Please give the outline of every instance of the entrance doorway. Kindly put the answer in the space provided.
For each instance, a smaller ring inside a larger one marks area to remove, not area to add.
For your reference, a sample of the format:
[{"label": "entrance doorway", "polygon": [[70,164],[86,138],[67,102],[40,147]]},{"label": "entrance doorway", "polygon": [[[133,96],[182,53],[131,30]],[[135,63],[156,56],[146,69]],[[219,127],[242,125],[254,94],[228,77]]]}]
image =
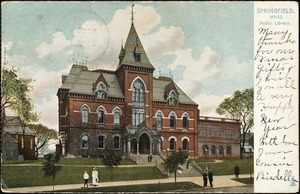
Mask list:
[{"label": "entrance doorway", "polygon": [[144,133],[144,134],[141,135],[139,141],[139,153],[142,154],[150,154],[150,139],[148,135]]}]

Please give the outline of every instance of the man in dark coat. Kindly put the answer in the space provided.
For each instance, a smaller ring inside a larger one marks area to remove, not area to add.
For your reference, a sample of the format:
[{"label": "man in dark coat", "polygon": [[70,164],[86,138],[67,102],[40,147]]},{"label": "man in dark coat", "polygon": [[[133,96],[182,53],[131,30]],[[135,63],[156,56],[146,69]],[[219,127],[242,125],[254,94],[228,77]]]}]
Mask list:
[{"label": "man in dark coat", "polygon": [[213,175],[211,171],[211,170],[210,168],[208,172],[208,176],[209,182],[211,187],[213,187],[213,182],[212,184],[213,180]]},{"label": "man in dark coat", "polygon": [[207,172],[205,170],[203,174],[204,187],[207,187]]},{"label": "man in dark coat", "polygon": [[238,164],[237,164],[234,169],[235,174],[235,178],[237,178],[238,180],[239,176],[239,172],[240,170]]}]

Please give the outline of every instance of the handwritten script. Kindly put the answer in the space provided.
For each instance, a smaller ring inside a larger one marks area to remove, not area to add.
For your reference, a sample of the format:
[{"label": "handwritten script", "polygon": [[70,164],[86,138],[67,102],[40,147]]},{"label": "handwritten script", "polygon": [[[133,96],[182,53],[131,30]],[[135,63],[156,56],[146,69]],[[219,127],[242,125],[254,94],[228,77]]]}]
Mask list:
[{"label": "handwritten script", "polygon": [[260,122],[255,124],[258,125],[259,132],[255,134],[258,141],[258,155],[254,161],[254,165],[259,169],[255,176],[255,180],[266,181],[281,181],[290,182],[293,176],[293,165],[295,165],[292,158],[298,148],[298,141],[295,139],[293,131],[298,130],[297,125],[297,119],[295,116],[298,106],[297,101],[297,77],[294,73],[298,71],[295,62],[295,45],[298,43],[293,32],[285,28],[273,28],[272,25],[259,27],[255,33],[258,35],[255,41],[255,54],[254,58],[256,66],[255,83],[255,98],[258,108],[255,113]]}]

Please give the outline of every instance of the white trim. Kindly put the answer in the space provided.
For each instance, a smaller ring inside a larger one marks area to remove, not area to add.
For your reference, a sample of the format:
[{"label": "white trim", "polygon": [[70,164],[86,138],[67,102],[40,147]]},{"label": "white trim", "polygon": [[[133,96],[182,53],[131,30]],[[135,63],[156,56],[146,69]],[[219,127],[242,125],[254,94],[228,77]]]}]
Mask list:
[{"label": "white trim", "polygon": [[185,137],[182,137],[181,141],[183,142],[184,139],[187,139],[189,143],[189,141],[190,141],[188,137],[184,136]]},{"label": "white trim", "polygon": [[104,106],[102,105],[98,106],[98,108],[96,109],[96,113],[98,113],[100,108],[104,109],[104,113],[107,114],[107,112]]},{"label": "white trim", "polygon": [[79,111],[80,113],[81,111],[81,110],[85,105],[88,109],[90,113],[91,111],[91,110],[89,106],[85,103],[81,105]]},{"label": "white trim", "polygon": [[173,137],[177,143],[177,138],[174,136],[170,136],[168,140],[170,141]]},{"label": "white trim", "polygon": [[118,106],[114,107],[114,109],[112,111],[113,114],[115,111],[119,111],[120,115],[122,115],[122,111],[121,108],[120,108]]},{"label": "white trim", "polygon": [[130,85],[130,90],[133,91],[133,84],[136,80],[140,79],[144,85],[145,91],[145,92],[149,92],[147,89],[146,84],[143,79],[139,76],[138,76],[134,78]]},{"label": "white trim", "polygon": [[190,117],[188,113],[186,112],[185,112],[181,115],[181,119],[183,119],[184,115],[186,115],[189,121],[190,119]]},{"label": "white trim", "polygon": [[163,119],[164,117],[164,115],[162,111],[160,110],[156,111],[156,112],[154,116],[154,118],[156,118],[158,113],[160,113]]},{"label": "white trim", "polygon": [[173,113],[175,116],[176,121],[178,117],[176,113],[177,112],[171,111],[168,116],[167,118],[171,118],[170,117]]}]

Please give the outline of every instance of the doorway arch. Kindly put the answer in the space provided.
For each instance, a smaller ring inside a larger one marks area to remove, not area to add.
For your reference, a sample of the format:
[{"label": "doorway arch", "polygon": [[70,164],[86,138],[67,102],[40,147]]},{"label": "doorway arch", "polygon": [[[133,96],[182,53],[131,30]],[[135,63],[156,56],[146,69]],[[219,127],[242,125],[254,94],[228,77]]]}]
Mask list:
[{"label": "doorway arch", "polygon": [[150,137],[145,133],[141,135],[139,139],[139,153],[142,154],[150,154]]}]

